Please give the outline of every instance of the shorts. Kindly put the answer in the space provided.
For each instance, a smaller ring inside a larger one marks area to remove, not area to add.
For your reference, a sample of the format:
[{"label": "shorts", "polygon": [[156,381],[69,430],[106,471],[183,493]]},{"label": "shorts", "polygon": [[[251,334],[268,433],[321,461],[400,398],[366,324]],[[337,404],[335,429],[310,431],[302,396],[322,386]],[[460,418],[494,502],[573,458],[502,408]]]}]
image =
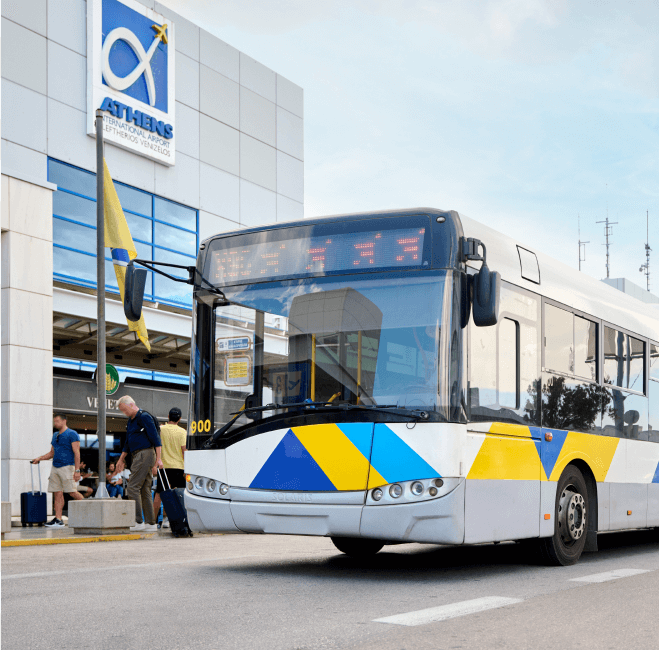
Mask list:
[{"label": "shorts", "polygon": [[[180,488],[185,488],[186,484],[184,470],[176,468],[170,468],[164,470],[166,473],[166,477],[171,489]],[[163,490],[167,488],[166,482],[160,480],[160,476],[158,479],[157,486],[155,492],[159,495]],[[158,474],[162,475],[162,469]],[[165,483],[164,487],[161,483]]]},{"label": "shorts", "polygon": [[77,491],[77,485],[73,478],[75,468],[73,464],[69,466],[59,467],[52,466],[49,478],[48,487],[48,493],[60,492],[71,493]]}]

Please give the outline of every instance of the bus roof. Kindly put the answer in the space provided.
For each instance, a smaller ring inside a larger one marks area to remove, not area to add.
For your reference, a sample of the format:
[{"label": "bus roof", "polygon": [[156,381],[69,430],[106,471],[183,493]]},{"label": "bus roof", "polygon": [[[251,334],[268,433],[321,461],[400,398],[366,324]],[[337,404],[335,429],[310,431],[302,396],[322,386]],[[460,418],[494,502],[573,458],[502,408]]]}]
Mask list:
[{"label": "bus roof", "polygon": [[[490,270],[498,271],[506,281],[622,328],[659,342],[659,305],[643,302],[561,262],[529,246],[523,242],[457,212],[425,207],[418,208],[342,214],[310,219],[270,224],[224,233],[208,238],[203,244],[214,238],[273,229],[307,226],[332,220],[337,221],[359,218],[372,218],[398,215],[402,218],[412,214],[443,214],[454,218],[458,214],[465,236],[480,239],[487,248],[487,262]],[[522,277],[518,246],[535,254],[538,261],[541,282],[538,284]],[[480,263],[469,262],[470,267],[479,268]]]}]

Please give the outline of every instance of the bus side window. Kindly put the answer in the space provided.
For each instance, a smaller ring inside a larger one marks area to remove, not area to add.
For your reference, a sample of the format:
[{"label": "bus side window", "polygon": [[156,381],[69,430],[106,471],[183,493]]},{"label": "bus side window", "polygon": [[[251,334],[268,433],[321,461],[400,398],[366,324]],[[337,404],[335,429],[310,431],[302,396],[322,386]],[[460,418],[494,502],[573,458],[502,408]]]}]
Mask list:
[{"label": "bus side window", "polygon": [[649,384],[649,423],[648,440],[650,441],[659,443],[659,380],[650,379]]},{"label": "bus side window", "polygon": [[527,291],[503,282],[501,292],[500,319],[497,326],[476,328],[471,322],[469,327],[470,409],[470,421],[498,421],[522,424],[538,424],[539,410],[537,406],[539,377],[539,330],[540,310],[538,297]]},{"label": "bus side window", "polygon": [[509,318],[503,318],[499,325],[498,372],[498,401],[500,406],[514,410],[519,408],[519,323]]}]

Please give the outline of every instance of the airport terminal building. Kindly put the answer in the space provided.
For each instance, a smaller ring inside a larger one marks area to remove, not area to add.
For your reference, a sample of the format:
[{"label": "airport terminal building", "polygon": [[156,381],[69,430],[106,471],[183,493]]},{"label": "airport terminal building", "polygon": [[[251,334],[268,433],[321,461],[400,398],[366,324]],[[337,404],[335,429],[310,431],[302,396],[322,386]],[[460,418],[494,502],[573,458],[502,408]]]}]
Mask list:
[{"label": "airport terminal building", "polygon": [[[1,259],[2,501],[11,501],[14,515],[19,514],[20,493],[31,487],[28,460],[49,450],[53,410],[69,414],[69,426],[80,433],[82,455],[94,464],[97,456],[96,417],[96,204],[95,111],[103,109],[106,158],[140,258],[192,266],[200,241],[213,234],[248,226],[299,219],[304,216],[303,89],[153,0],[23,0],[2,5],[2,184]],[[150,353],[127,328],[110,255],[106,248],[106,314],[107,362],[118,369],[120,383],[108,397],[107,450],[119,454],[126,422],[115,405],[119,397],[130,393],[143,408],[164,419],[172,406],[181,406],[186,420],[191,326],[191,287],[149,272],[144,313],[151,343]],[[46,479],[50,464],[42,463],[42,477]]]}]

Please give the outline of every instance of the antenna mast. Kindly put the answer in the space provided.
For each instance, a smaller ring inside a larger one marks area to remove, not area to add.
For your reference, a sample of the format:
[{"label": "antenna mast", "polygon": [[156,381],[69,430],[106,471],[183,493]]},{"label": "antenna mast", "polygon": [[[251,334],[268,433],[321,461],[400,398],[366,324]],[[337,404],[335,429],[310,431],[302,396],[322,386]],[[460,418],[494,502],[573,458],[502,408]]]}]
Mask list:
[{"label": "antenna mast", "polygon": [[646,254],[646,263],[642,265],[638,271],[643,272],[646,276],[646,283],[648,293],[650,290],[650,253],[652,249],[649,244],[649,212],[650,211],[646,210],[646,217],[647,231],[645,248]]},{"label": "antenna mast", "polygon": [[610,259],[609,248],[611,244],[610,239],[609,239],[612,234],[612,226],[618,224],[618,222],[610,222],[607,214],[606,220],[595,222],[598,223],[605,223],[605,232],[606,244],[602,244],[606,246],[606,277],[609,278],[610,276]]},{"label": "antenna mast", "polygon": [[[579,271],[581,271],[581,262],[586,261],[585,252],[585,247],[587,243],[591,243],[588,241],[580,241],[580,215],[578,215],[578,234],[579,256]],[[582,256],[582,245],[583,247],[583,259]]]}]

